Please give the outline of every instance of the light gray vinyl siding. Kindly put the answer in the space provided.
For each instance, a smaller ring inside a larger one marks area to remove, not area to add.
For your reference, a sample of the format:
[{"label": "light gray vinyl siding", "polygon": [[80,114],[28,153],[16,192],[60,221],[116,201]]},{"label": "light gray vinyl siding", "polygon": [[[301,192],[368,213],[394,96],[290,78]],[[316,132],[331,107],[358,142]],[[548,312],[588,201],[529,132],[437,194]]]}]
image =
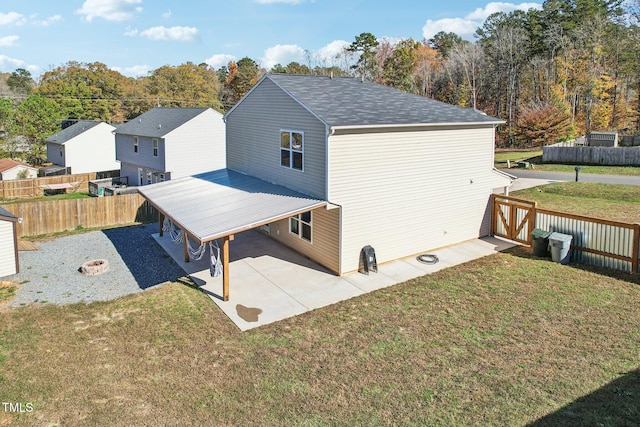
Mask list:
[{"label": "light gray vinyl siding", "polygon": [[16,268],[14,229],[13,222],[10,221],[0,220],[0,277],[3,277],[17,273]]},{"label": "light gray vinyl siding", "polygon": [[165,142],[163,138],[158,138],[159,150],[157,157],[153,156],[153,137],[138,136],[138,153],[134,152],[134,135],[116,134],[116,157],[122,164],[126,163],[140,167],[163,171],[165,171]]},{"label": "light gray vinyl siding", "polygon": [[332,271],[338,274],[340,270],[339,261],[339,232],[340,212],[340,208],[327,209],[323,207],[312,211],[312,242],[305,241],[298,236],[289,232],[289,219],[278,221],[270,224],[270,236],[274,239],[297,251],[312,260]]},{"label": "light gray vinyl siding", "polygon": [[492,125],[485,128],[455,128],[334,135],[329,138],[329,202],[342,206],[341,273],[357,270],[360,251],[366,245],[374,246],[378,263],[389,261],[486,235],[488,231],[488,200],[497,178],[493,172],[494,131]]},{"label": "light gray vinyl siding", "polygon": [[[64,151],[64,147],[57,143],[47,142],[47,161],[60,166],[65,166]],[[62,147],[62,155],[60,155],[60,150]]]},{"label": "light gray vinyl siding", "polygon": [[[326,198],[326,128],[324,124],[267,78],[261,82],[226,118],[227,128],[227,164],[229,168],[266,180],[312,196],[322,198]],[[280,130],[304,131],[304,171],[283,168],[280,164]]]},{"label": "light gray vinyl siding", "polygon": [[211,109],[208,109],[166,135],[165,134],[163,152],[166,152],[165,163],[166,171],[171,172],[173,179],[205,172],[226,168],[225,125],[221,114]]}]

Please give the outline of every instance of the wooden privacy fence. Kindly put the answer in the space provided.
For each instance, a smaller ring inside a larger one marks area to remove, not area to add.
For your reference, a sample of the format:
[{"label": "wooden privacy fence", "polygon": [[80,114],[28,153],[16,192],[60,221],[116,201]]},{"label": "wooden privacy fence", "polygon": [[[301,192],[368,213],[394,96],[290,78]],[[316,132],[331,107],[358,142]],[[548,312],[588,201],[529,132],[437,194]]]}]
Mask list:
[{"label": "wooden privacy fence", "polygon": [[33,236],[77,229],[78,227],[89,228],[109,226],[157,220],[157,209],[151,206],[139,193],[107,197],[102,197],[67,200],[49,200],[2,205],[3,208],[22,219],[22,223],[18,227],[19,236]]},{"label": "wooden privacy fence", "polygon": [[639,272],[640,258],[640,224],[633,224],[606,220],[559,212],[538,208],[536,203],[511,197],[492,194],[491,229],[492,235],[501,237],[528,245],[532,244],[531,233],[535,227],[551,232],[558,232],[572,236],[571,251],[572,260],[581,263],[627,271],[635,274]]},{"label": "wooden privacy fence", "polygon": [[43,195],[44,190],[48,189],[48,185],[65,184],[70,184],[74,191],[79,191],[88,192],[88,185],[89,181],[96,179],[96,173],[87,173],[85,174],[79,174],[52,176],[17,180],[0,180],[0,198],[6,199],[38,197]]},{"label": "wooden privacy fence", "polygon": [[556,163],[565,163],[595,165],[607,165],[636,166],[640,166],[640,147],[596,147],[592,146],[582,147],[577,147],[545,146],[543,149],[543,162]]}]

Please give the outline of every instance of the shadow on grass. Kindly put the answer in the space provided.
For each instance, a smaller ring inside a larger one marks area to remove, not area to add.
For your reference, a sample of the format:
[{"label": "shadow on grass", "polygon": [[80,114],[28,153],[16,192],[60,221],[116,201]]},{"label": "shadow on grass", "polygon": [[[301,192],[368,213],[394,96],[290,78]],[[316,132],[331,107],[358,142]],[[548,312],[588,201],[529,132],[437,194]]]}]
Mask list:
[{"label": "shadow on grass", "polygon": [[640,370],[635,370],[624,375],[592,393],[582,397],[554,412],[528,425],[532,427],[554,426],[637,426],[640,419]]},{"label": "shadow on grass", "polygon": [[[640,285],[640,274],[636,274],[634,275],[627,272],[610,268],[593,266],[574,262],[570,262],[567,266],[580,270],[590,272],[611,278],[627,282],[638,285]],[[548,258],[543,258],[535,256],[531,253],[531,250],[521,246],[516,246],[502,252],[523,258],[534,259],[546,262],[553,262],[550,257]]]},{"label": "shadow on grass", "polygon": [[146,289],[152,286],[169,281],[175,281],[186,274],[152,237],[157,227],[156,223],[149,224],[121,227],[102,230],[114,246],[141,289]]}]

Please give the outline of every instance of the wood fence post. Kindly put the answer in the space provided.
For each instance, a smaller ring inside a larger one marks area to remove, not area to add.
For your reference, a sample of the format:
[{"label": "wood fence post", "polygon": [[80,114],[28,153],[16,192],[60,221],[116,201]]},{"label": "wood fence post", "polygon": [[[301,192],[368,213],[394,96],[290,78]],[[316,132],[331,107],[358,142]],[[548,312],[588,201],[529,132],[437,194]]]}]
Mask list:
[{"label": "wood fence post", "polygon": [[490,228],[490,232],[492,237],[495,236],[496,232],[496,198],[495,194],[491,194],[490,199],[490,219],[491,223]]},{"label": "wood fence post", "polygon": [[634,231],[632,257],[632,274],[637,275],[640,262],[640,224],[636,223],[634,226]]}]

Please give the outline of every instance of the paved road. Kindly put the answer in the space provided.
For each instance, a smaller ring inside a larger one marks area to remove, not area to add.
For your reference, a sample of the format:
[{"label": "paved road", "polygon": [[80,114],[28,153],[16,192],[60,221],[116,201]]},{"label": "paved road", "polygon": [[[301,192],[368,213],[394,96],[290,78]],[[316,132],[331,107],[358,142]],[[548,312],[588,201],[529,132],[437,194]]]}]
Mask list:
[{"label": "paved road", "polygon": [[[519,178],[528,179],[538,179],[552,181],[575,181],[575,172],[571,173],[559,172],[549,172],[532,170],[518,169],[505,169],[504,171]],[[603,175],[599,174],[589,174],[579,173],[579,182],[592,182],[612,184],[640,185],[640,176]]]}]

